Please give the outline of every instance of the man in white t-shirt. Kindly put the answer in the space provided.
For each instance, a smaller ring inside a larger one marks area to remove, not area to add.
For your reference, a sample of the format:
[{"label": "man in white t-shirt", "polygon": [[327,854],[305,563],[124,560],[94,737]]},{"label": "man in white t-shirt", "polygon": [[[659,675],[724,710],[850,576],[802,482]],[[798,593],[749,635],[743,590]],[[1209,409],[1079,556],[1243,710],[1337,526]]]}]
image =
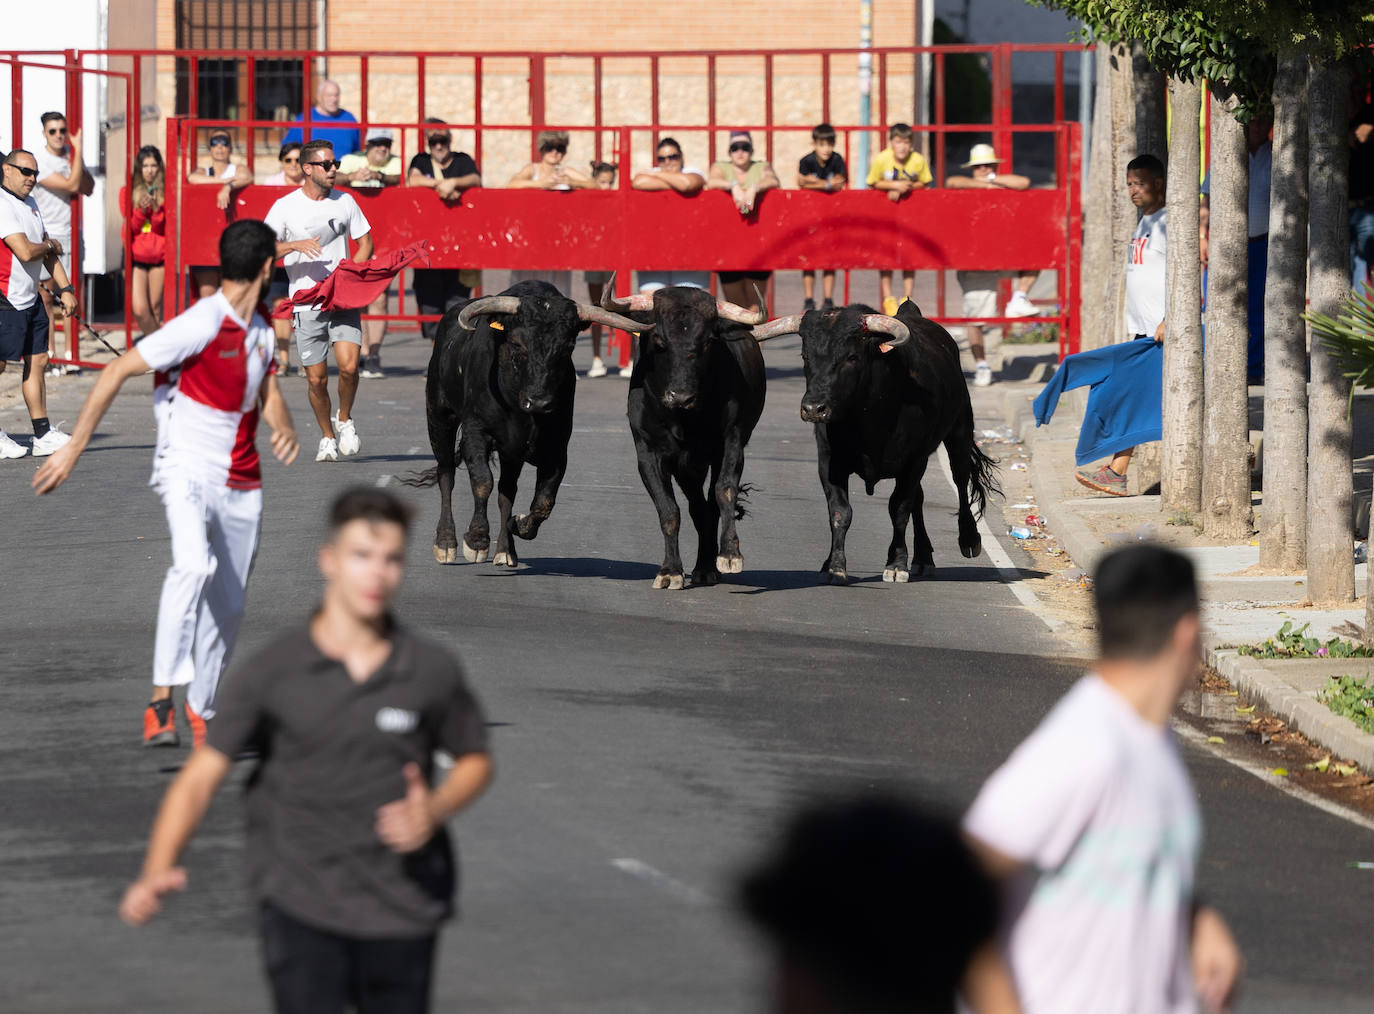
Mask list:
[{"label": "man in white t-shirt", "polygon": [[[1145,154],[1132,159],[1127,165],[1127,190],[1131,201],[1142,213],[1130,243],[1126,267],[1126,333],[1133,339],[1163,342],[1166,305],[1166,258],[1167,236],[1166,181],[1164,165],[1156,156]],[[1080,468],[1074,477],[1084,486],[1116,496],[1127,495],[1127,470],[1135,448],[1131,446],[1114,452],[1112,460],[1093,473]]]},{"label": "man in white t-shirt", "polygon": [[[81,196],[93,194],[94,179],[82,160],[80,130],[69,135],[65,118],[61,112],[51,111],[42,114],[41,119],[45,145],[37,154],[39,174],[34,196],[49,234],[61,247],[60,261],[69,280],[73,271],[73,255],[76,249],[72,233],[72,203]],[[39,288],[51,325],[53,321],[52,297],[45,287]],[[71,332],[68,338],[68,358],[77,358],[77,345]],[[40,274],[40,281],[51,276],[46,270]],[[77,372],[77,367],[69,366],[65,372]]]},{"label": "man in white t-shirt", "polygon": [[[339,163],[328,141],[310,141],[302,146],[300,160],[305,179],[300,188],[275,202],[264,221],[277,235],[277,255],[283,259],[292,295],[309,288],[326,278],[347,255],[350,237],[356,244],[353,262],[364,263],[374,251],[368,222],[352,196],[334,188]],[[315,461],[336,461],[339,455],[356,455],[361,445],[351,413],[357,389],[362,336],[359,310],[322,311],[297,308],[294,314],[294,329],[299,357],[309,382],[309,400],[322,433]],[[334,418],[327,383],[327,353],[332,346],[338,371],[339,414]]]},{"label": "man in white t-shirt", "polygon": [[[49,320],[38,297],[40,268],[46,266],[58,284],[63,312],[76,311],[76,301],[61,261],[62,245],[47,234],[41,213],[33,195],[40,170],[33,154],[18,148],[6,156],[3,168],[3,186],[0,190],[0,237],[5,244],[0,250],[0,373],[4,372],[7,361],[22,361],[23,369],[21,388],[34,432],[31,448],[35,456],[48,455],[68,441],[68,436],[49,423],[46,405],[45,369],[48,360]],[[29,451],[0,429],[0,459],[22,457]]]},{"label": "man in white t-shirt", "polygon": [[967,984],[965,998],[977,1013],[1018,1010],[1030,1014],[1187,1014],[1222,1010],[1234,989],[1242,965],[1239,950],[1219,912],[1198,904],[1193,884],[1202,831],[1195,795],[1168,723],[1183,691],[1197,679],[1200,657],[1199,602],[1192,563],[1180,553],[1145,543],[1104,556],[1093,579],[1100,655],[1093,672],[1081,679],[985,784],[962,822],[970,842],[1005,889],[1000,951],[1004,963],[989,957]]},{"label": "man in white t-shirt", "polygon": [[272,428],[271,446],[276,457],[288,465],[297,456],[298,444],[291,416],[274,380],[273,335],[262,300],[276,255],[275,235],[259,220],[239,220],[225,229],[219,244],[222,288],[144,339],[105,368],[81,410],[71,438],[37,472],[32,483],[38,494],[50,493],[65,481],[126,379],[150,371],[179,373],[176,385],[161,384],[158,434],[152,482],[165,506],[174,558],[162,588],[155,639],[152,701],[144,711],[144,746],[177,745],[172,687],[189,684],[184,707],[196,746],[205,738],[205,722],[214,715],[218,683],[232,651],[245,606],[246,586],[258,543],[262,505],[260,461],[254,440],[259,416]]}]

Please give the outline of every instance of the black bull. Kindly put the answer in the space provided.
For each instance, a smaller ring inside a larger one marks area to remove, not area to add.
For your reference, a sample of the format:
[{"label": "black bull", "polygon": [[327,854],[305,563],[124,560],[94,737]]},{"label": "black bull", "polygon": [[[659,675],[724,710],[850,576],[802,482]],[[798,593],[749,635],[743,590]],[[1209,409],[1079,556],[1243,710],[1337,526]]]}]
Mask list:
[{"label": "black bull", "polygon": [[[426,381],[427,424],[436,467],[407,482],[412,485],[439,484],[441,511],[434,542],[434,558],[441,563],[456,563],[459,544],[450,504],[458,453],[469,473],[474,503],[473,515],[461,543],[465,560],[484,562],[491,551],[487,504],[493,489],[492,457],[499,457],[498,502],[500,521],[492,563],[514,569],[519,562],[510,535],[532,540],[552,511],[567,464],[567,446],[571,434],[576,380],[571,358],[578,333],[592,321],[622,328],[645,329],[641,325],[598,307],[574,302],[545,282],[523,281],[499,294],[450,308],[439,325]],[[511,516],[519,475],[526,461],[536,467],[536,486],[528,513]]]},{"label": "black bull", "polygon": [[982,553],[976,518],[984,513],[988,492],[997,492],[993,461],[979,449],[974,439],[972,407],[959,362],[958,346],[943,327],[925,318],[913,302],[905,302],[894,319],[858,305],[778,319],[754,330],[759,341],[800,330],[807,388],[801,403],[801,419],[814,424],[820,481],[827,501],[831,549],[821,568],[822,580],[841,584],[847,582],[846,535],[853,516],[847,487],[851,474],[861,477],[870,496],[878,480],[893,478],[897,481],[888,506],[893,530],[882,578],[887,581],[907,582],[910,571],[905,532],[909,521],[914,529],[914,568],[917,575],[934,566],[932,547],[924,524],[922,480],[930,455],[943,443],[958,496],[958,543],[965,558]]},{"label": "black bull", "polygon": [[652,333],[641,334],[628,397],[627,414],[635,444],[640,476],[657,510],[664,541],[664,560],[652,587],[675,590],[684,587],[683,565],[679,549],[680,510],[671,485],[675,482],[683,490],[698,540],[696,563],[690,575],[692,584],[714,585],[723,573],[740,573],[744,567],[735,522],[744,516],[743,502],[747,489],[741,482],[745,448],[762,413],[765,395],[765,374],[762,355],[748,328],[763,317],[728,303],[719,303],[702,289],[668,288],[620,302],[612,300],[613,284],[605,286],[603,306],[633,312],[654,323]]}]

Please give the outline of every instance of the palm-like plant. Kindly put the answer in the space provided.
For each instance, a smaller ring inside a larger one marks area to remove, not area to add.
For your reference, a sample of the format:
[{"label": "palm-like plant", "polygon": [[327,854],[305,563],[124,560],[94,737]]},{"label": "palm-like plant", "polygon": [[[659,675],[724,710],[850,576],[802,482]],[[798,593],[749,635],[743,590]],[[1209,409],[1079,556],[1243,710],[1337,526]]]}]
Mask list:
[{"label": "palm-like plant", "polygon": [[1345,377],[1351,380],[1353,387],[1374,390],[1374,288],[1366,284],[1351,292],[1344,304],[1344,312],[1335,318],[1316,312],[1307,312],[1302,315],[1311,325],[1314,337],[1319,338],[1340,364]]}]

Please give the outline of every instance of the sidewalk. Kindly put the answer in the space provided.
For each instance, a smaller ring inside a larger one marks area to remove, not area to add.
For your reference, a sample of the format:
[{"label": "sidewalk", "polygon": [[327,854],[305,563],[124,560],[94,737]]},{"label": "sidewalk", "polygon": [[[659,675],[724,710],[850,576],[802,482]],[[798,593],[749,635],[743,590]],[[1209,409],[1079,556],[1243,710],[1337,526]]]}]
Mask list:
[{"label": "sidewalk", "polygon": [[[1188,553],[1197,567],[1204,604],[1204,648],[1207,663],[1221,673],[1243,697],[1281,719],[1338,758],[1352,760],[1367,772],[1374,772],[1374,737],[1316,700],[1330,677],[1343,675],[1368,676],[1374,673],[1374,659],[1259,659],[1239,655],[1236,647],[1262,643],[1290,619],[1296,628],[1309,623],[1308,635],[1324,641],[1334,636],[1349,636],[1340,629],[1345,623],[1364,624],[1364,604],[1360,599],[1344,608],[1314,608],[1308,599],[1305,575],[1260,575],[1258,540],[1239,545],[1221,544],[1201,536],[1190,523],[1172,524],[1161,514],[1159,495],[1112,497],[1085,488],[1074,479],[1075,457],[1083,400],[1066,395],[1049,426],[1035,427],[1031,404],[1040,386],[1010,385],[1003,393],[1006,418],[1029,452],[1028,470],[1037,516],[1078,567],[1090,574],[1100,556],[1115,545],[1136,539],[1157,539]],[[1367,564],[1356,564],[1356,596],[1365,595]]]}]

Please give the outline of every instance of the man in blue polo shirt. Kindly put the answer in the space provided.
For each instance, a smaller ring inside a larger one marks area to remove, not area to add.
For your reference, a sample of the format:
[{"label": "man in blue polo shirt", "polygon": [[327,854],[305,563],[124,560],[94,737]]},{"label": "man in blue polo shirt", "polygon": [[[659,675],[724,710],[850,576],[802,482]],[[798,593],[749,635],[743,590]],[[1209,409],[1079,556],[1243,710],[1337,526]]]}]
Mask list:
[{"label": "man in blue polo shirt", "polygon": [[[341,123],[356,124],[357,120],[352,113],[341,108],[341,90],[336,82],[326,79],[319,84],[316,105],[295,121],[305,122],[311,125],[311,140],[327,140],[340,156],[361,150],[361,140],[358,128],[322,128],[315,125],[326,123]],[[302,127],[292,127],[284,136],[282,145],[304,142]]]}]

